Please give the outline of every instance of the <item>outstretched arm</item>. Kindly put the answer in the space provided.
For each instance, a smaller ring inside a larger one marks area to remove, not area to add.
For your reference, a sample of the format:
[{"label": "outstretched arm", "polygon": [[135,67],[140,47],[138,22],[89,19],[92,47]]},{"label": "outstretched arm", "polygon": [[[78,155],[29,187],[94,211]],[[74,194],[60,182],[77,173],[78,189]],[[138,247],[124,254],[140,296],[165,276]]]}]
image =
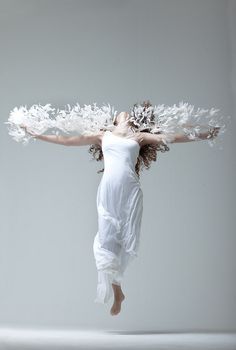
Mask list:
[{"label": "outstretched arm", "polygon": [[28,130],[26,126],[22,124],[21,127],[29,134],[35,138],[45,141],[58,144],[65,145],[66,145],[66,137],[62,135],[38,135]]},{"label": "outstretched arm", "polygon": [[65,145],[66,145],[66,137],[61,135],[35,135],[34,137],[43,141],[45,141],[58,144]]},{"label": "outstretched arm", "polygon": [[174,141],[172,141],[176,143],[181,142],[186,142],[197,141],[202,140],[211,139],[217,136],[219,131],[220,127],[214,127],[208,131],[199,133],[198,137],[199,139],[189,139],[187,135],[179,134],[175,134],[174,137]]},{"label": "outstretched arm", "polygon": [[66,146],[80,146],[94,144],[99,144],[101,139],[102,132],[100,133],[95,134],[91,135],[87,135],[69,136],[69,137],[61,135],[38,135],[31,132],[27,130],[26,126],[22,126],[26,131],[28,133],[31,135],[35,138],[45,141],[53,143],[60,144]]},{"label": "outstretched arm", "polygon": [[199,133],[198,138],[194,139],[190,139],[187,135],[183,134],[159,134],[145,133],[147,132],[141,133],[142,137],[142,144],[156,144],[164,142],[162,141],[169,143],[174,143],[189,142],[203,140],[210,139],[216,137],[219,131],[220,127],[214,127],[208,131]]}]

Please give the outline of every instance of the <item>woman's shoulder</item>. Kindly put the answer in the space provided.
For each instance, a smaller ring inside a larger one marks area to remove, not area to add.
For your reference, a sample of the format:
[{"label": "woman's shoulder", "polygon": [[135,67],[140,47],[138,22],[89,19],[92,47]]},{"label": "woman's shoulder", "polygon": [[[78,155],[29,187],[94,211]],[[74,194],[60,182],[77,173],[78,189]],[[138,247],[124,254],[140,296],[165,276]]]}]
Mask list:
[{"label": "woman's shoulder", "polygon": [[98,143],[101,147],[102,143],[102,140],[104,136],[109,130],[103,129],[100,130],[96,133],[97,141],[98,139]]},{"label": "woman's shoulder", "polygon": [[142,147],[143,146],[147,144],[158,144],[162,139],[160,135],[160,133],[152,133],[148,131],[138,131],[136,136],[138,140]]},{"label": "woman's shoulder", "polygon": [[139,143],[141,146],[144,145],[147,138],[147,135],[151,133],[143,131],[138,131],[136,132],[135,133],[135,138]]}]

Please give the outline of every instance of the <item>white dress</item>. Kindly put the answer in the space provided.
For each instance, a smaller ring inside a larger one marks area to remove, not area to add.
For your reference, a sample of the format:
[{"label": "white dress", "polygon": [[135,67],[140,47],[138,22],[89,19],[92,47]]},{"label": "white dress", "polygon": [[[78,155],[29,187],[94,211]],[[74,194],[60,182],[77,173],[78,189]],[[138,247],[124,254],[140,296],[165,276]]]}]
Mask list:
[{"label": "white dress", "polygon": [[135,167],[139,153],[140,147],[139,143],[133,139],[117,136],[110,131],[106,131],[103,136],[102,143],[102,147],[104,162],[104,170],[102,178],[98,188],[97,195],[98,230],[94,239],[93,249],[98,275],[97,293],[94,301],[100,303],[107,303],[113,294],[112,283],[120,285],[124,272],[130,261],[137,256],[139,245],[143,207],[143,193],[141,188],[139,179],[135,171]]}]

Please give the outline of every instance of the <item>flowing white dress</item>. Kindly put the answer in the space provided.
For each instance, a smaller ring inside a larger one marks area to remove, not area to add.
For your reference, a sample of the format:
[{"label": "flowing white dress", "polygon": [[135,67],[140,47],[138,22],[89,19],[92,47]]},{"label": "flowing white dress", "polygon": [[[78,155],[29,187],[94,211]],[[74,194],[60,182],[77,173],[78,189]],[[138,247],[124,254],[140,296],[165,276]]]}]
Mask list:
[{"label": "flowing white dress", "polygon": [[126,268],[131,260],[137,256],[139,246],[143,208],[143,193],[140,185],[140,181],[135,171],[135,167],[139,153],[140,145],[136,140],[115,135],[110,131],[106,131],[103,136],[102,143],[102,148],[104,160],[104,171],[97,193],[98,229],[94,239],[93,250],[98,274],[97,293],[94,301],[100,303],[107,303],[113,294],[112,283],[120,285]]}]

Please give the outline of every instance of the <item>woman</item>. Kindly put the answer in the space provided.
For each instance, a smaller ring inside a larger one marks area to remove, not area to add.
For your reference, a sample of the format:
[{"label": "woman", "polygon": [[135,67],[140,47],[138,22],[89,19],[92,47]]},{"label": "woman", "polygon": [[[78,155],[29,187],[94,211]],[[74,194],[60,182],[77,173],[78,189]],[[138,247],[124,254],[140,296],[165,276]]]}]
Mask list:
[{"label": "woman", "polygon": [[[65,136],[59,135],[37,135],[25,130],[38,139],[67,146],[74,146],[91,145],[90,152],[94,154],[100,152],[99,160],[104,159],[104,173],[98,188],[97,195],[98,225],[98,230],[94,239],[93,250],[98,272],[98,280],[96,302],[106,303],[114,293],[114,302],[110,310],[110,315],[117,315],[121,309],[121,304],[125,297],[121,287],[123,275],[128,265],[137,255],[139,245],[143,207],[143,193],[140,186],[139,173],[141,163],[148,168],[152,160],[156,160],[156,154],[157,150],[165,151],[169,150],[167,143],[186,142],[195,141],[186,135],[178,134],[152,134],[146,129],[138,131],[128,112],[122,112],[114,118],[114,131],[102,130],[92,135]],[[205,140],[217,136],[220,127],[215,127],[207,132],[203,132],[198,135],[198,139]],[[142,105],[144,109],[150,106],[150,102],[144,101]]]}]

